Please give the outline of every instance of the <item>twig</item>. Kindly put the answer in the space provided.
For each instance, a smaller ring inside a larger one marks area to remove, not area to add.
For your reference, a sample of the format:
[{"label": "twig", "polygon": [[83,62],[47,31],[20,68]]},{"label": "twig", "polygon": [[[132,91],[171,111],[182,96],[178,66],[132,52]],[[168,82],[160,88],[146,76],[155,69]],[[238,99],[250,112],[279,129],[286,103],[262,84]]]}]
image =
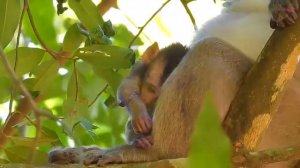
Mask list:
[{"label": "twig", "polygon": [[186,0],[181,0],[181,3],[185,9],[194,27],[194,30],[198,30],[195,20],[195,17],[194,19],[193,15],[188,7],[186,2],[184,1]]},{"label": "twig", "polygon": [[[42,39],[39,34],[37,30],[34,22],[33,19],[30,9],[30,8],[28,3],[27,12],[29,19],[30,22],[33,30],[37,38],[42,46],[46,51],[47,52],[55,59],[57,59],[57,53],[56,53],[47,46]],[[29,0],[24,0],[27,1]]]},{"label": "twig", "polygon": [[152,15],[142,27],[140,27],[140,29],[138,33],[132,40],[129,44],[128,48],[130,48],[135,41],[142,32],[144,29],[155,16],[161,11],[164,7],[165,6],[171,1],[169,0],[168,0],[163,4],[162,5],[153,15]]},{"label": "twig", "polygon": [[75,77],[75,86],[76,90],[75,91],[75,102],[77,102],[78,98],[78,93],[79,89],[78,84],[78,78],[76,66],[76,58],[73,62],[74,73]]},{"label": "twig", "polygon": [[91,107],[96,101],[100,96],[108,87],[110,85],[106,84],[104,88],[100,91],[94,99],[88,106],[89,107]]},{"label": "twig", "polygon": [[[24,4],[20,18],[19,23],[17,38],[16,47],[16,52],[14,66],[14,71],[16,72],[17,65],[18,59],[18,50],[20,38],[22,25],[23,21],[23,19],[25,12],[27,9],[28,5],[27,1],[24,0]],[[11,91],[11,95],[9,103],[9,113],[12,113],[12,109],[14,96],[15,89],[15,85],[12,85]]]}]

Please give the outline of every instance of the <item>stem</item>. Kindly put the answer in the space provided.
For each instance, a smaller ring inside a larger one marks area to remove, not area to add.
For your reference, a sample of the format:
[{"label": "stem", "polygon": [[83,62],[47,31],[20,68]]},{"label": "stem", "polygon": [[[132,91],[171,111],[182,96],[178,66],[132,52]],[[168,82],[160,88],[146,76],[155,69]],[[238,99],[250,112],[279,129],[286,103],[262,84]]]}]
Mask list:
[{"label": "stem", "polygon": [[163,4],[162,5],[147,21],[140,29],[138,33],[132,40],[129,44],[128,48],[130,48],[134,42],[142,32],[144,29],[155,16],[161,11],[164,7],[165,6],[171,1],[169,0],[168,0]]},{"label": "stem", "polygon": [[[29,4],[28,5],[27,10],[27,12],[32,28],[38,40],[42,46],[46,51],[47,52],[55,59],[57,59],[57,53],[56,53],[51,49],[47,46],[40,36],[37,30],[34,22],[33,19],[30,9]],[[24,0],[26,1],[28,2],[28,0]]]},{"label": "stem", "polygon": [[192,13],[188,7],[186,2],[184,1],[186,0],[181,0],[181,3],[185,9],[194,27],[194,30],[198,30],[197,26],[195,22],[195,18],[194,18]]},{"label": "stem", "polygon": [[108,87],[110,85],[106,84],[104,88],[100,91],[94,99],[88,106],[89,107],[91,107],[96,101],[100,96]]},{"label": "stem", "polygon": [[74,72],[75,78],[75,88],[76,86],[75,95],[75,102],[77,102],[78,98],[78,90],[79,92],[78,83],[78,78],[76,66],[76,60],[74,60],[73,63]]}]

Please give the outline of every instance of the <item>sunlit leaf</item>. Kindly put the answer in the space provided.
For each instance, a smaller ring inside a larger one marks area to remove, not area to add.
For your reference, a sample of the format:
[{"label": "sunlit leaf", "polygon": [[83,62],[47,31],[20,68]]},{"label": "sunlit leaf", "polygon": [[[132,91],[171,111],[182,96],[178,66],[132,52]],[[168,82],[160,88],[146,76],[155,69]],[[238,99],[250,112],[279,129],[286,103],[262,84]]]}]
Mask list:
[{"label": "sunlit leaf", "polygon": [[[54,25],[53,27],[55,12],[55,8],[53,5],[53,1],[43,0],[30,0],[29,3],[30,10],[32,14],[33,18],[37,31],[48,47],[55,49],[59,47],[56,40],[57,35]],[[31,23],[30,23],[27,15],[24,16],[26,16],[23,23],[24,27],[23,32],[28,36],[29,36],[34,43],[39,44],[35,34],[33,33]]]},{"label": "sunlit leaf", "polygon": [[204,106],[200,113],[198,117],[197,123],[192,140],[192,144],[189,156],[189,164],[191,168],[199,167],[210,168],[231,168],[231,146],[228,138],[223,131],[219,117],[216,108],[212,102],[212,97],[207,96],[204,102]]},{"label": "sunlit leaf", "polygon": [[[44,55],[45,51],[41,49],[37,48],[20,47],[19,49],[18,47],[18,56],[16,72],[20,76],[24,75],[25,73],[32,72],[33,69],[36,68],[42,59]],[[9,61],[12,66],[13,66],[15,61],[16,49],[7,53],[8,58],[9,56]]]},{"label": "sunlit leaf", "polygon": [[64,51],[68,52],[72,54],[74,52],[78,49],[80,45],[86,38],[80,31],[78,27],[78,23],[74,24],[70,27],[65,35],[63,43],[63,51]]},{"label": "sunlit leaf", "polygon": [[[18,163],[29,163],[30,161],[30,157],[32,154],[32,148],[24,146],[12,146],[14,147],[9,147],[4,149],[4,151],[6,155],[11,162]],[[33,161],[34,164],[43,164],[47,163],[48,158],[48,154],[44,152],[37,150],[35,150],[36,154],[35,156],[36,156]]]},{"label": "sunlit leaf", "polygon": [[68,3],[71,8],[75,13],[76,15],[86,28],[91,32],[98,28],[98,26],[102,26],[103,22],[104,22],[98,11],[98,10],[95,4],[90,0],[69,0]]},{"label": "sunlit leaf", "polygon": [[132,65],[132,61],[134,57],[132,50],[115,46],[99,45],[93,45],[87,47],[81,48],[75,53],[78,57],[89,63],[93,65],[93,67],[108,68],[128,68]]},{"label": "sunlit leaf", "polygon": [[19,22],[21,10],[21,7],[20,0],[0,0],[0,43],[4,49],[11,40],[12,39]]}]

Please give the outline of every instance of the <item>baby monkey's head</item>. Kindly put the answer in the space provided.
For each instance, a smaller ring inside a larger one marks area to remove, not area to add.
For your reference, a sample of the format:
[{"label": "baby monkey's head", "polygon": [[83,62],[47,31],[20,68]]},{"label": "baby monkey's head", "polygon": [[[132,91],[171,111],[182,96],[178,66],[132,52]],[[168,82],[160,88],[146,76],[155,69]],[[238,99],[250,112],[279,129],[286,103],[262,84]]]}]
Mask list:
[{"label": "baby monkey's head", "polygon": [[[153,45],[146,50],[142,57],[142,61],[144,68],[144,72],[141,77],[142,80],[140,88],[140,94],[141,98],[146,105],[147,106],[153,106],[155,103],[160,93],[160,90],[162,85],[179,63],[186,54],[189,49],[179,43],[174,43],[167,47],[160,50],[158,50],[157,43]],[[157,51],[155,52],[152,51],[149,53],[149,49],[151,50],[151,47],[156,47]]]}]

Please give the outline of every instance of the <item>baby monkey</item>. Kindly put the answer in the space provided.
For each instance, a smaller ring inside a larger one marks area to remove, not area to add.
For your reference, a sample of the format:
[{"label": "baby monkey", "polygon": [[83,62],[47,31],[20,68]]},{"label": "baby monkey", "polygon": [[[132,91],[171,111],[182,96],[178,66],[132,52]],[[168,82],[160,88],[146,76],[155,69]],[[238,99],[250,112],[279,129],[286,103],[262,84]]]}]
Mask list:
[{"label": "baby monkey", "polygon": [[[129,75],[121,83],[118,89],[118,95],[119,104],[126,107],[130,117],[125,130],[128,143],[140,148],[149,148],[153,143],[151,136],[152,122],[152,116],[154,111],[155,103],[159,95],[161,86],[185,55],[188,49],[182,45],[178,43],[173,44],[161,50],[159,50],[157,43],[153,43],[144,53],[140,62],[136,63]],[[49,163],[63,164],[74,163],[79,163],[86,157],[91,154],[99,152],[105,153],[105,150],[95,147],[81,147],[79,148],[74,148],[58,149],[51,151],[48,155]]]},{"label": "baby monkey", "polygon": [[153,143],[151,136],[152,122],[152,117],[154,110],[156,101],[160,93],[160,89],[162,85],[171,73],[176,67],[187,52],[188,50],[186,47],[179,43],[175,43],[163,49],[159,50],[157,43],[155,43],[148,48],[147,48],[142,57],[141,61],[136,64],[133,68],[131,72],[121,83],[118,89],[117,97],[120,105],[127,108],[130,118],[126,126],[126,134],[127,142],[137,147],[144,148],[149,148]]}]

